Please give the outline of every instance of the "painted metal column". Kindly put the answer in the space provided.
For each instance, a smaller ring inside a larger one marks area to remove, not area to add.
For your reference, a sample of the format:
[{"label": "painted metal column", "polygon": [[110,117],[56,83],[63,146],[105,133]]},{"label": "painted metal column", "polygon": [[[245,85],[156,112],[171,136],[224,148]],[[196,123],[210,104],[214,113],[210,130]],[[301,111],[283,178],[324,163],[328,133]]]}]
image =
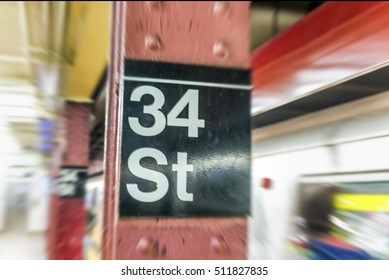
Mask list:
[{"label": "painted metal column", "polygon": [[162,62],[244,69],[249,69],[249,2],[211,2],[161,1],[114,2],[113,7],[111,49],[111,62],[109,76],[109,89],[107,99],[107,112],[105,166],[105,201],[102,259],[245,259],[247,252],[247,217],[180,217],[118,218],[118,201],[120,164],[118,156],[118,147],[120,131],[119,124],[121,120],[119,95],[124,60]]},{"label": "painted metal column", "polygon": [[53,181],[52,188],[52,193],[50,201],[49,225],[47,239],[48,258],[58,260],[68,260],[83,259],[83,240],[85,228],[84,188],[89,160],[89,144],[90,104],[77,103],[68,101],[64,103],[63,114],[63,118],[60,127],[60,142],[55,153],[56,161],[53,167],[52,174]]}]

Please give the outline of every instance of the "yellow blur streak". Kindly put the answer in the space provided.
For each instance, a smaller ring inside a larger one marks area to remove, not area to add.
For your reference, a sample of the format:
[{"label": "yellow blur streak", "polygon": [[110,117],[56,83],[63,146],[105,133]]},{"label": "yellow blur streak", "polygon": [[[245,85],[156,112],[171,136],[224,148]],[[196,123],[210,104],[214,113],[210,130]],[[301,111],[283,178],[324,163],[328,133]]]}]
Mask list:
[{"label": "yellow blur streak", "polygon": [[340,210],[359,211],[389,211],[389,195],[385,194],[337,194],[334,199],[334,207]]},{"label": "yellow blur streak", "polygon": [[78,1],[76,2],[69,2],[70,8],[69,22],[67,24],[66,40],[65,47],[74,53],[74,57],[70,60],[71,66],[68,72],[67,82],[64,89],[63,97],[68,100],[83,102],[90,102],[94,90],[108,62],[109,33],[110,27],[110,16],[111,2],[87,1]]},{"label": "yellow blur streak", "polygon": [[101,245],[101,241],[102,235],[100,230],[98,226],[94,226],[89,235],[90,240],[89,243],[89,247],[87,248],[86,257],[87,260],[101,260],[101,251],[100,249]]}]

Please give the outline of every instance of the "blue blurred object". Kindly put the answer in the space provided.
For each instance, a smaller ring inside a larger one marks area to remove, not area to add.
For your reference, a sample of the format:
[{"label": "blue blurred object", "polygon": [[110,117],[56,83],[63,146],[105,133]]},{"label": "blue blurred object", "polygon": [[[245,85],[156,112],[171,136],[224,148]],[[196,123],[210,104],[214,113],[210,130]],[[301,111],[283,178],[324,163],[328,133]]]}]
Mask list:
[{"label": "blue blurred object", "polygon": [[48,153],[52,151],[53,149],[53,139],[55,134],[56,122],[52,120],[45,119],[41,119],[38,123],[38,131],[39,139],[40,139],[38,147],[37,147],[39,151]]},{"label": "blue blurred object", "polygon": [[54,146],[53,143],[40,143],[38,147],[38,150],[44,152],[50,152],[52,151]]},{"label": "blue blurred object", "polygon": [[41,119],[40,121],[39,119],[38,125],[39,131],[48,131],[46,130],[54,131],[54,130],[56,126],[55,121],[46,119]]},{"label": "blue blurred object", "polygon": [[337,246],[330,244],[314,239],[310,239],[308,247],[308,255],[310,259],[317,260],[373,260],[374,258],[364,251],[360,249],[354,248],[350,249]]}]

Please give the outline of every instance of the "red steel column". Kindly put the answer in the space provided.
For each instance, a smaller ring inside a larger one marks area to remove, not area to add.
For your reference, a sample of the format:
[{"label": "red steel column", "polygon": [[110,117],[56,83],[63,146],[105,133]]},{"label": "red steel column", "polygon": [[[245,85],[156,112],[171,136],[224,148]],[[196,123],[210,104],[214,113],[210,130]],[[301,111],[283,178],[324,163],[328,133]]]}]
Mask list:
[{"label": "red steel column", "polygon": [[[54,193],[51,195],[49,225],[47,239],[48,259],[67,260],[83,259],[83,241],[85,226],[85,218],[84,201],[83,197],[60,197]],[[58,177],[62,168],[87,168],[89,160],[89,137],[90,105],[86,104],[71,102],[66,102],[63,109],[63,114],[62,121],[60,125],[60,133],[61,137],[60,142],[55,153],[56,161],[53,167],[52,176],[54,180]]]},{"label": "red steel column", "polygon": [[249,69],[249,1],[239,2],[229,1],[225,2],[163,1],[129,2],[114,2],[113,9],[112,49],[108,92],[105,167],[105,204],[102,255],[105,259],[246,259],[247,241],[247,218],[139,218],[117,219],[117,201],[119,169],[117,145],[118,141],[118,131],[119,105],[118,94],[124,58],[138,60],[146,60]]}]

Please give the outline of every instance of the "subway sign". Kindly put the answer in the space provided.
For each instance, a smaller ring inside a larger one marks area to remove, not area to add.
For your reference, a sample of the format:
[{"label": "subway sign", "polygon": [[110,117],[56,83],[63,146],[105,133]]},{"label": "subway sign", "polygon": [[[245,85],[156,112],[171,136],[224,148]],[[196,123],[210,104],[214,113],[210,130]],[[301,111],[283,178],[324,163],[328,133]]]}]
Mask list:
[{"label": "subway sign", "polygon": [[56,195],[61,198],[80,198],[84,197],[85,193],[85,187],[87,176],[87,169],[84,167],[72,167],[66,166],[60,168],[59,175],[54,179],[52,193]]},{"label": "subway sign", "polygon": [[120,98],[121,118],[119,216],[175,216],[179,217],[200,216],[244,216],[250,214],[250,150],[251,134],[250,111],[250,71],[244,70],[143,61],[126,60],[124,64],[124,72]]}]

